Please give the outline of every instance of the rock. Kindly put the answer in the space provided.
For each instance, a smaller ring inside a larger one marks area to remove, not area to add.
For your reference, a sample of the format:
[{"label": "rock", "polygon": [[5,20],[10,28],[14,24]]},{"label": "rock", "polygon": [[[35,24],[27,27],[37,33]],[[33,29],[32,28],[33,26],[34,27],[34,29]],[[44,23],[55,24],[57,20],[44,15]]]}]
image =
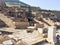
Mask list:
[{"label": "rock", "polygon": [[4,45],[13,45],[14,44],[13,40],[6,40],[8,41],[4,41],[3,44]]}]

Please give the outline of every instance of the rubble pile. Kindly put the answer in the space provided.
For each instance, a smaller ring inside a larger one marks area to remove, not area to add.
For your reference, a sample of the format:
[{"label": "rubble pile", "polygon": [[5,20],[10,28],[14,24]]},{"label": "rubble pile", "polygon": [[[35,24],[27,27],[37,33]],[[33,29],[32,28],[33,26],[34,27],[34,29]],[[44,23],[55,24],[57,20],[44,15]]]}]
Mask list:
[{"label": "rubble pile", "polygon": [[11,7],[5,6],[5,2],[4,2],[1,0],[3,3],[3,5],[0,1],[1,5],[0,3],[1,7],[0,5],[0,44],[5,45],[37,45],[35,44],[40,45],[41,45],[41,42],[45,43],[45,42],[50,44],[51,45],[51,44],[54,45],[60,45],[60,34],[59,36],[60,32],[59,29],[60,31],[60,18],[58,18],[58,17],[55,13],[54,11],[47,10],[43,10],[38,7],[34,7],[28,6],[30,7],[23,6],[19,7],[21,6],[17,7]]}]

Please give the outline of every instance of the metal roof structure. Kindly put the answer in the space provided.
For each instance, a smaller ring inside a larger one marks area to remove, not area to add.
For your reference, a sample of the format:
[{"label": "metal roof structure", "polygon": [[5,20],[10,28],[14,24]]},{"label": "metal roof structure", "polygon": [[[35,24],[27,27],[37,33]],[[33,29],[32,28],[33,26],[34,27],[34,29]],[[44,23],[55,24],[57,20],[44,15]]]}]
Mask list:
[{"label": "metal roof structure", "polygon": [[10,7],[15,6],[19,6],[17,7],[23,6],[27,7],[31,6],[27,4],[18,0],[5,0],[6,5]]}]

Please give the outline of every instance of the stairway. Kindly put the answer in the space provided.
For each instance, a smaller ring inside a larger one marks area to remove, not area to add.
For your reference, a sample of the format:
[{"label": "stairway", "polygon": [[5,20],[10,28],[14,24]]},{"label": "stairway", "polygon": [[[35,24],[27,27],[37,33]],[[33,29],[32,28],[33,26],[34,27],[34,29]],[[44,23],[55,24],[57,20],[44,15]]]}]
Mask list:
[{"label": "stairway", "polygon": [[3,14],[0,13],[0,19],[7,24],[7,26],[14,28],[15,28],[15,26],[13,22],[13,20],[12,20]]}]

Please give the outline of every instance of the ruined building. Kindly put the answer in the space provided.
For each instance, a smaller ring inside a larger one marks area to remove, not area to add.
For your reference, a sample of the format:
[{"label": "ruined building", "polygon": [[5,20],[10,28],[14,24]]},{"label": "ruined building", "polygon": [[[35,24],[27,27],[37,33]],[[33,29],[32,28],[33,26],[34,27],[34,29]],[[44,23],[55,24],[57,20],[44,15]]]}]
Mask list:
[{"label": "ruined building", "polygon": [[[3,8],[1,12],[2,14],[3,15],[5,15],[3,17],[1,16],[2,18],[0,19],[4,21],[2,22],[6,22],[4,23],[7,24],[8,28],[10,26],[11,27],[12,25],[12,27],[16,26],[16,28],[27,28],[29,26],[34,26],[35,22],[37,25],[40,25],[39,23],[41,23],[38,21],[42,21],[40,22],[42,23],[44,24],[40,24],[45,26],[46,26],[46,27],[54,25],[57,25],[53,23],[55,22],[59,22],[60,20],[59,21],[60,18],[58,18],[59,16],[59,11],[54,11],[48,10],[44,10],[38,7],[33,7],[32,5],[32,7],[29,5],[22,2],[18,0],[0,0],[0,4],[1,2],[0,6],[4,8],[4,10]],[[7,18],[10,22],[8,24]],[[51,20],[51,22],[46,22],[50,20]],[[5,17],[5,21],[3,18]],[[41,26],[36,26],[39,27]],[[34,19],[35,17],[35,21]],[[41,17],[41,15],[42,15],[42,16]],[[48,18],[49,18],[49,19],[48,20]],[[12,20],[11,21],[11,19],[12,19]],[[37,19],[37,20],[36,21],[36,19]],[[57,20],[54,20],[55,19]],[[53,20],[53,21],[52,22],[52,20]],[[51,25],[51,23],[52,23],[52,24]],[[60,24],[59,23],[59,25],[60,25]]]}]

